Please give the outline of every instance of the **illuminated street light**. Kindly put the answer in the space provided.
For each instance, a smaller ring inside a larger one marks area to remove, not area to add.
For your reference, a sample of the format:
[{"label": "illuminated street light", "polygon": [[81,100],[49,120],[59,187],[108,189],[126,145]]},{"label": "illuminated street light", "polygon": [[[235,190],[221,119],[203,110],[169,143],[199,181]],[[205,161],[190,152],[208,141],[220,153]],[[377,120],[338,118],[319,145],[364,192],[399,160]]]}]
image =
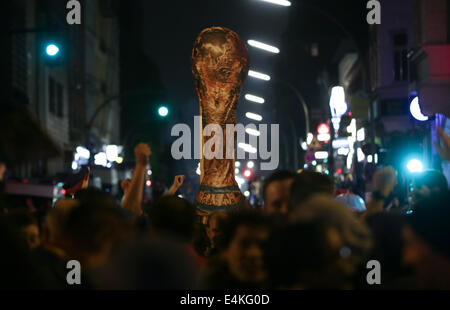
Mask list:
[{"label": "illuminated street light", "polygon": [[427,121],[429,117],[422,114],[420,106],[418,97],[416,97],[411,101],[410,106],[410,112],[411,114],[416,120],[421,121]]},{"label": "illuminated street light", "polygon": [[269,52],[278,54],[280,52],[278,48],[275,47],[255,40],[249,40],[247,41],[249,45],[257,48],[262,49]]},{"label": "illuminated street light", "polygon": [[407,169],[412,173],[418,173],[423,171],[423,164],[417,159],[413,159],[409,161],[407,165]]},{"label": "illuminated street light", "polygon": [[244,115],[248,118],[253,120],[260,121],[263,119],[261,115],[249,112],[248,112]]},{"label": "illuminated street light", "polygon": [[257,151],[257,149],[252,146],[248,144],[242,143],[238,143],[238,147],[249,153],[256,153]]},{"label": "illuminated street light", "polygon": [[245,97],[246,100],[261,104],[263,104],[265,102],[264,98],[259,97],[251,94],[246,94]]},{"label": "illuminated street light", "polygon": [[248,128],[245,130],[247,134],[255,136],[260,136],[260,132],[257,130],[249,128]]},{"label": "illuminated street light", "polygon": [[261,73],[251,70],[249,70],[248,75],[252,77],[260,79],[265,81],[269,81],[271,78],[270,76],[265,74]]},{"label": "illuminated street light", "polygon": [[262,1],[270,3],[279,5],[284,6],[291,6],[291,2],[286,0],[260,0]]},{"label": "illuminated street light", "polygon": [[251,169],[254,167],[254,162],[253,161],[249,161],[247,164],[247,167]]},{"label": "illuminated street light", "polygon": [[324,159],[328,158],[328,154],[329,155],[327,151],[319,151],[314,153],[316,159]]}]

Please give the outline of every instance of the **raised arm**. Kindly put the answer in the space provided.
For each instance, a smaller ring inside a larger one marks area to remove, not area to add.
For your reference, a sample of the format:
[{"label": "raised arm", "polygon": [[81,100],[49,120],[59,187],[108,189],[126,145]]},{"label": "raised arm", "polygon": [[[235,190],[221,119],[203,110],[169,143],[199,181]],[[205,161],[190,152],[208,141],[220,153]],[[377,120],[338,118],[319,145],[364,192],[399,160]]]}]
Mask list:
[{"label": "raised arm", "polygon": [[144,143],[140,143],[134,149],[136,164],[132,178],[130,183],[123,186],[125,195],[122,201],[122,207],[131,211],[134,215],[138,216],[142,215],[142,207],[141,209],[143,194],[143,188],[148,164],[148,160],[151,154],[150,147]]},{"label": "raised arm", "polygon": [[183,175],[177,175],[176,177],[175,175],[174,181],[172,185],[169,190],[165,193],[165,196],[170,195],[174,195],[180,186],[183,184],[185,176]]}]

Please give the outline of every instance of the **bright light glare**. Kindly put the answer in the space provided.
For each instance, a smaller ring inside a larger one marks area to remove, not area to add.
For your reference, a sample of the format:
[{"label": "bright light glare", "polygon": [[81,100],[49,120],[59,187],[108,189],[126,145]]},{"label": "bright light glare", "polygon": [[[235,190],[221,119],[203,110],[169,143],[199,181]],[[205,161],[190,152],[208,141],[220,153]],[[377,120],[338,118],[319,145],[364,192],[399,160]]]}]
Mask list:
[{"label": "bright light glare", "polygon": [[411,101],[410,108],[410,112],[413,117],[417,120],[422,121],[427,121],[428,119],[428,117],[422,114],[420,106],[418,97],[416,97]]},{"label": "bright light glare", "polygon": [[260,132],[257,130],[249,128],[248,128],[245,130],[247,134],[255,136],[260,136]]},{"label": "bright light glare", "polygon": [[357,141],[361,141],[360,142],[365,140],[365,130],[366,129],[362,128],[358,130],[357,133]]},{"label": "bright light glare", "polygon": [[158,114],[163,117],[167,116],[169,111],[168,112],[168,108],[163,106],[158,109]]},{"label": "bright light glare", "polygon": [[107,145],[106,148],[106,154],[108,161],[109,161],[113,162],[117,160],[118,156],[118,149],[117,145]]},{"label": "bright light glare", "polygon": [[59,52],[59,48],[54,44],[49,44],[46,48],[46,53],[50,56],[54,56],[58,54]]},{"label": "bright light glare", "polygon": [[247,167],[251,169],[254,167],[254,162],[253,161],[249,161],[247,164]]},{"label": "bright light glare", "polygon": [[256,153],[257,151],[257,149],[252,146],[248,144],[242,143],[238,143],[238,147],[249,153]]},{"label": "bright light glare", "polygon": [[337,86],[332,88],[329,105],[330,105],[331,113],[333,117],[340,117],[346,113],[348,108],[347,104],[345,100],[345,92],[344,88],[340,86]]},{"label": "bright light glare", "polygon": [[337,139],[333,140],[332,144],[333,148],[338,148],[349,147],[349,142],[348,140],[344,138],[339,138],[341,139]]},{"label": "bright light glare", "polygon": [[235,167],[240,167],[240,165],[241,165],[239,161],[235,161]]},{"label": "bright light glare", "polygon": [[357,158],[358,162],[362,162],[365,158],[365,156],[361,148],[358,148],[357,151]]},{"label": "bright light glare", "polygon": [[271,3],[283,6],[291,6],[291,2],[286,0],[262,0],[262,1]]},{"label": "bright light glare", "polygon": [[242,177],[236,176],[235,175],[235,179],[238,184],[239,188],[240,187],[245,183],[245,181]]},{"label": "bright light glare", "polygon": [[76,161],[73,161],[72,164],[72,170],[76,170],[78,167],[78,165]]},{"label": "bright light glare", "polygon": [[245,191],[244,194],[245,197],[249,197],[250,196],[250,192],[249,191]]},{"label": "bright light glare", "polygon": [[123,163],[124,159],[123,157],[119,156],[118,158],[117,156],[116,163],[121,164]]},{"label": "bright light glare", "polygon": [[90,157],[90,151],[85,148],[81,146],[78,146],[76,149],[76,151],[79,156],[79,157],[87,159],[91,158]]},{"label": "bright light glare", "polygon": [[250,177],[252,173],[251,170],[247,169],[246,169],[243,174],[245,177],[249,178]]},{"label": "bright light glare", "polygon": [[331,138],[330,134],[326,133],[322,134],[318,134],[317,136],[317,140],[320,141],[329,141]]},{"label": "bright light glare", "polygon": [[350,148],[346,148],[342,147],[343,148],[339,148],[337,151],[338,155],[340,155],[347,156],[350,150],[348,149]]},{"label": "bright light glare", "polygon": [[261,115],[249,112],[248,112],[244,115],[246,115],[246,117],[253,120],[260,121],[263,119]]},{"label": "bright light glare", "polygon": [[95,165],[106,166],[107,164],[107,156],[105,152],[100,152],[94,156],[94,161]]},{"label": "bright light glare", "polygon": [[306,141],[308,145],[310,145],[313,139],[313,134],[312,133],[308,133],[307,137],[307,141]]},{"label": "bright light glare", "polygon": [[249,70],[248,75],[252,77],[267,81],[268,81],[272,78],[270,76],[262,73],[251,70]]},{"label": "bright light glare", "polygon": [[239,168],[235,168],[235,174],[239,174],[240,170],[239,172]]},{"label": "bright light glare", "polygon": [[262,49],[266,51],[278,54],[280,52],[278,48],[275,47],[255,40],[249,40],[247,41],[249,45],[257,48]]},{"label": "bright light glare", "polygon": [[257,103],[263,104],[266,101],[262,98],[251,94],[246,94],[245,97],[246,100],[251,101]]},{"label": "bright light glare", "polygon": [[306,142],[302,142],[301,145],[302,148],[305,152],[308,148],[307,143]]},{"label": "bright light glare", "polygon": [[317,130],[319,134],[326,134],[330,132],[330,129],[328,125],[324,123],[323,123],[319,125]]},{"label": "bright light glare", "polygon": [[416,173],[424,171],[423,170],[423,165],[420,161],[416,159],[413,159],[409,161],[407,165],[407,169],[412,173]]},{"label": "bright light glare", "polygon": [[367,161],[368,163],[372,163],[373,159],[372,155],[368,155],[367,157]]},{"label": "bright light glare", "polygon": [[328,158],[328,152],[324,151],[319,151],[314,153],[316,159],[324,159]]}]

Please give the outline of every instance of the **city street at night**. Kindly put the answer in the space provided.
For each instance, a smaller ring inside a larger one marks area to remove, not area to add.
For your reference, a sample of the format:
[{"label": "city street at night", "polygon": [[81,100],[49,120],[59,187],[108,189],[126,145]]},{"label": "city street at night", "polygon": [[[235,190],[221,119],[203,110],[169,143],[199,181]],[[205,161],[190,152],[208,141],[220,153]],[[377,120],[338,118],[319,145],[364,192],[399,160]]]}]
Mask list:
[{"label": "city street at night", "polygon": [[299,291],[324,290],[378,291],[403,290],[450,290],[450,0],[1,0],[0,5],[0,291],[136,290],[170,306],[196,305],[211,308],[224,305],[284,305],[309,296]]}]

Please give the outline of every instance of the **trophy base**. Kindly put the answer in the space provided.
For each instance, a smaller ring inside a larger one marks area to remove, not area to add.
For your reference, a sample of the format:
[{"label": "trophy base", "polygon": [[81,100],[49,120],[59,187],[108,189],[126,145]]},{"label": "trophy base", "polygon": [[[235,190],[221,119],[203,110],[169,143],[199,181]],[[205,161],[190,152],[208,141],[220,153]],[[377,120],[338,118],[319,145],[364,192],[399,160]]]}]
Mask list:
[{"label": "trophy base", "polygon": [[213,187],[209,186],[201,185],[198,193],[195,199],[195,205],[201,213],[209,213],[217,211],[229,211],[237,208],[241,205],[244,200],[244,198],[238,186],[236,185],[224,187]]}]

